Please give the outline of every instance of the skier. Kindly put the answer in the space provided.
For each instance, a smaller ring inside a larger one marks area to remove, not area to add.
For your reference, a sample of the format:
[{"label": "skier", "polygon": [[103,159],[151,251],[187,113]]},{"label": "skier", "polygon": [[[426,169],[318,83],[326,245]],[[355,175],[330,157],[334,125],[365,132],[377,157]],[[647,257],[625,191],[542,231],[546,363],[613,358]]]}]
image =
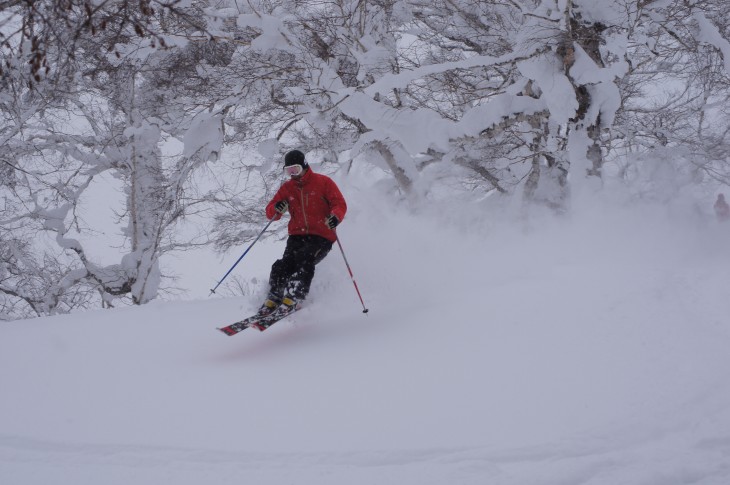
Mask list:
[{"label": "skier", "polygon": [[720,193],[717,197],[717,199],[714,205],[715,214],[716,214],[718,221],[722,222],[727,221],[730,217],[730,205],[726,202],[724,194]]},{"label": "skier", "polygon": [[[268,315],[275,311],[279,314],[285,315],[294,311],[308,295],[317,264],[322,261],[329,252],[337,239],[335,228],[343,221],[347,208],[346,202],[335,182],[329,177],[314,172],[309,166],[303,153],[297,149],[287,152],[284,158],[284,172],[291,178],[283,184],[265,208],[267,219],[279,220],[288,210],[290,214],[287,243],[282,257],[273,263],[269,280],[270,289],[267,298],[257,313],[262,316]],[[265,329],[255,325],[260,330]]]}]

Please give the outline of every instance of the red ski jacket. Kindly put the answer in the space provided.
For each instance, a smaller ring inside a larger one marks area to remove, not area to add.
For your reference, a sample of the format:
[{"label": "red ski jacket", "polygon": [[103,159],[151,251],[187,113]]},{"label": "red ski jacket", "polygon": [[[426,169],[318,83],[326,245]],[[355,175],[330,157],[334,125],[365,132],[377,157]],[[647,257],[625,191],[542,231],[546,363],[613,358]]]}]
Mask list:
[{"label": "red ski jacket", "polygon": [[266,215],[268,219],[280,219],[281,215],[277,213],[274,207],[278,202],[284,200],[288,201],[291,217],[288,227],[288,235],[318,235],[333,242],[337,240],[335,232],[327,227],[326,218],[331,214],[335,215],[341,222],[344,218],[347,208],[345,200],[335,182],[330,178],[322,174],[314,173],[310,167],[305,172],[301,178],[288,180],[280,188],[266,207]]}]

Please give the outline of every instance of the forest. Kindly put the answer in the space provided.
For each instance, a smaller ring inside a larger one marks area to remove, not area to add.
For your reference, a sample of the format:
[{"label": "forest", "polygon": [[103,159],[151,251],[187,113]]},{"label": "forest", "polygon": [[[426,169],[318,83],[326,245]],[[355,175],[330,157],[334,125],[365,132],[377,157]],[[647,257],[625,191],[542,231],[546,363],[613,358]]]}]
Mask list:
[{"label": "forest", "polygon": [[[569,215],[576,191],[622,190],[635,198],[665,200],[687,187],[712,195],[730,181],[730,23],[725,0],[7,0],[0,1],[0,320],[12,320],[92,308],[145,304],[164,295],[173,282],[160,268],[161,257],[208,245],[222,252],[253,240],[265,219],[261,208],[279,186],[282,154],[293,147],[302,150],[323,172],[343,178],[354,172],[370,174],[394,203],[417,206],[425,201],[458,198],[502,210],[505,201],[518,202],[521,215],[537,209]],[[91,189],[114,186],[113,211],[122,255],[116,262],[102,261],[92,244],[99,229],[84,216],[84,206],[111,202],[89,198]],[[671,179],[673,191],[656,179]]]}]

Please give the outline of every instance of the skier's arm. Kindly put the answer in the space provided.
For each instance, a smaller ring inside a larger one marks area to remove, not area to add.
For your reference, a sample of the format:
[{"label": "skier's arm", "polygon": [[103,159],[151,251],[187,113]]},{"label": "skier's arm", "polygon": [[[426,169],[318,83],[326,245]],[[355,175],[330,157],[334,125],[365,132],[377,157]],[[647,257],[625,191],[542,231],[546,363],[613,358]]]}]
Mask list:
[{"label": "skier's arm", "polygon": [[287,203],[287,199],[284,187],[281,187],[275,195],[267,205],[265,211],[267,219],[272,220],[279,220],[283,216],[282,212],[277,211],[276,204],[283,201]]},{"label": "skier's arm", "polygon": [[330,205],[330,213],[336,217],[340,223],[344,218],[347,211],[347,205],[345,200],[335,182],[330,179],[327,185],[326,190],[327,192],[325,196]]}]

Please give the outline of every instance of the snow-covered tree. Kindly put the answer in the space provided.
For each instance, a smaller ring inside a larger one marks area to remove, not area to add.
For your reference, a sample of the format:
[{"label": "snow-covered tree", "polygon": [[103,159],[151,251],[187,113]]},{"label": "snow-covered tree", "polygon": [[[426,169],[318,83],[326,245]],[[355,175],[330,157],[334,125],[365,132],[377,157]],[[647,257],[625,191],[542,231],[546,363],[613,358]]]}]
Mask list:
[{"label": "snow-covered tree", "polygon": [[[157,31],[167,36],[166,48],[161,50],[158,37],[150,39],[124,17],[110,17],[104,30],[96,32],[82,31],[75,40],[74,67],[78,74],[52,90],[50,103],[42,97],[49,84],[25,85],[23,76],[6,76],[5,81],[16,88],[4,97],[3,114],[9,123],[4,130],[6,151],[4,161],[10,169],[2,190],[11,203],[2,220],[3,227],[24,226],[26,238],[13,244],[18,250],[9,252],[6,267],[33,269],[33,282],[27,293],[48,295],[42,303],[31,305],[37,314],[64,310],[57,292],[46,291],[62,272],[39,260],[53,259],[70,274],[59,287],[73,293],[79,285],[96,289],[106,304],[118,297],[129,297],[133,303],[144,303],[157,296],[161,275],[158,258],[166,252],[204,242],[204,238],[183,237],[176,231],[178,223],[206,200],[205,194],[198,194],[190,181],[198,169],[219,155],[223,139],[221,118],[205,85],[204,67],[220,61],[218,49],[201,49],[198,41],[205,28],[179,19],[158,18]],[[87,250],[89,228],[77,214],[85,192],[96,179],[104,175],[122,183],[124,204],[117,211],[125,253],[117,263],[103,264]],[[18,298],[29,303],[39,298],[22,295],[16,290],[22,286],[17,277],[0,289],[7,299]],[[47,249],[29,244],[35,233],[47,232],[59,247]],[[176,138],[182,147],[177,153],[163,153],[162,146]],[[88,304],[88,300],[75,299],[76,304]]]},{"label": "snow-covered tree", "polygon": [[649,2],[634,11],[628,32],[629,44],[626,57],[629,70],[621,82],[622,105],[611,131],[609,157],[619,169],[619,175],[630,181],[637,179],[644,185],[654,170],[643,171],[641,166],[644,160],[662,159],[672,170],[685,173],[685,177],[695,183],[705,178],[728,184],[728,154],[730,150],[730,132],[725,121],[730,110],[730,42],[730,29],[722,2],[702,1],[698,2]]}]

